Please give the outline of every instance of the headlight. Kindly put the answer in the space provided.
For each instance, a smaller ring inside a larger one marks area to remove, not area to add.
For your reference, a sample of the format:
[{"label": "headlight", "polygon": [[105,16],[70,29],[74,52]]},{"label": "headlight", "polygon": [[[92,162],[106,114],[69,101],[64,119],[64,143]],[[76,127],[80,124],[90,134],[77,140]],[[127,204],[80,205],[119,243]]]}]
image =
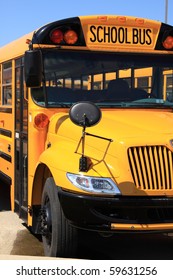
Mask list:
[{"label": "headlight", "polygon": [[117,186],[116,185],[111,179],[107,178],[91,177],[78,174],[67,173],[67,177],[72,183],[72,184],[81,189],[88,192],[96,193],[100,193],[114,195],[114,194],[118,195],[121,195],[121,193]]}]

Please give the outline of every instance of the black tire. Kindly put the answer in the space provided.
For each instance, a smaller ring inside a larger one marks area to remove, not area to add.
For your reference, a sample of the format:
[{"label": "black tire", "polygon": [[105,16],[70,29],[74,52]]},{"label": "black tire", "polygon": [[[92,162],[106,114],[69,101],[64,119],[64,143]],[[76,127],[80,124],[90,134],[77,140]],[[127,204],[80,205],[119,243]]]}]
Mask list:
[{"label": "black tire", "polygon": [[42,237],[43,242],[44,252],[46,256],[55,257],[76,257],[78,241],[78,230],[70,225],[64,215],[62,210],[58,196],[58,189],[54,182],[53,178],[48,178],[45,183],[42,196],[42,207],[43,211],[42,218],[42,225],[44,229]]}]

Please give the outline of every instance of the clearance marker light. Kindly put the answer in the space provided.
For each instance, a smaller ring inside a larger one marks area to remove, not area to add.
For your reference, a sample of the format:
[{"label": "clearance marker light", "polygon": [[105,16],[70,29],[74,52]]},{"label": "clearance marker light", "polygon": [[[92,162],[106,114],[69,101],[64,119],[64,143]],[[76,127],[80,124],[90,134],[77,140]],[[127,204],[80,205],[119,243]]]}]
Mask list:
[{"label": "clearance marker light", "polygon": [[169,36],[162,42],[164,43],[162,43],[164,48],[167,49],[172,49],[173,47],[173,36]]},{"label": "clearance marker light", "polygon": [[98,21],[102,22],[106,22],[107,20],[107,16],[99,16],[97,17]]},{"label": "clearance marker light", "polygon": [[26,44],[29,44],[27,45],[31,44],[31,40],[30,39],[26,39]]},{"label": "clearance marker light", "polygon": [[126,21],[126,17],[122,16],[120,16],[119,15],[118,20],[120,23],[125,23]]},{"label": "clearance marker light", "polygon": [[135,19],[136,21],[139,25],[143,25],[144,23],[144,19],[138,18]]},{"label": "clearance marker light", "polygon": [[42,129],[46,127],[48,125],[49,121],[49,120],[48,116],[43,113],[40,113],[36,115],[34,119],[34,123],[35,125],[38,129]]}]

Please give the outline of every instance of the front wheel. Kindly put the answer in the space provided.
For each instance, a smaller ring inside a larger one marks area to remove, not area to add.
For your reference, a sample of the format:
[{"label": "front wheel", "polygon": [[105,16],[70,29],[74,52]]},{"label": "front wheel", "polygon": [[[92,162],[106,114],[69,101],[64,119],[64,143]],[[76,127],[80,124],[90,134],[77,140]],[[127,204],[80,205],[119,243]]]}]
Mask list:
[{"label": "front wheel", "polygon": [[42,214],[41,221],[43,234],[42,236],[44,251],[46,256],[57,257],[75,257],[77,252],[78,238],[78,230],[70,225],[68,221],[65,217],[63,212],[61,206],[58,196],[58,189],[54,182],[53,178],[48,178],[45,183],[42,196]]}]

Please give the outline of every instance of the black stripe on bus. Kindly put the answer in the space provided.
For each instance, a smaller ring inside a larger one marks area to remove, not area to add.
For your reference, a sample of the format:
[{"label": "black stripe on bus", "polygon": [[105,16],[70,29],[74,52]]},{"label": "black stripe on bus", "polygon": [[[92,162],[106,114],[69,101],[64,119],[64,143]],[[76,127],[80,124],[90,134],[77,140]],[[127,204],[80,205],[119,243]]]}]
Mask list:
[{"label": "black stripe on bus", "polygon": [[12,136],[12,132],[9,130],[5,130],[7,129],[0,128],[0,134],[11,138]]},{"label": "black stripe on bus", "polygon": [[11,185],[12,179],[7,175],[1,171],[0,172],[0,180],[1,180],[5,183],[9,185]]},{"label": "black stripe on bus", "polygon": [[12,162],[12,160],[11,156],[1,151],[0,152],[0,157],[4,159],[9,162]]},{"label": "black stripe on bus", "polygon": [[12,113],[12,108],[10,108],[0,107],[0,112],[8,113]]}]

